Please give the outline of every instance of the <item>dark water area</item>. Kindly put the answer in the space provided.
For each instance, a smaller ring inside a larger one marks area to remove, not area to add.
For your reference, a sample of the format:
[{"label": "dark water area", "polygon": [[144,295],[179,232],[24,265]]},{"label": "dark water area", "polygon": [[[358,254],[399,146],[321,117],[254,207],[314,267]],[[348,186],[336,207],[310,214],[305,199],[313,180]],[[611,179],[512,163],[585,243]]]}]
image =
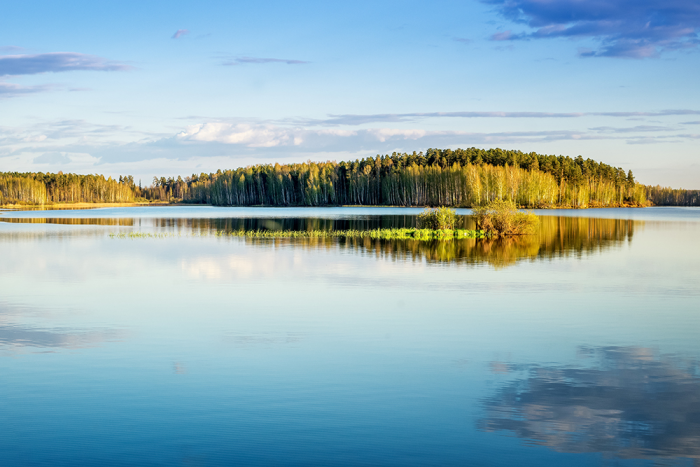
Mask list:
[{"label": "dark water area", "polygon": [[[298,239],[238,238],[216,233],[242,229],[365,229],[413,227],[420,209],[376,208],[301,209],[167,207],[0,213],[0,465],[572,465],[698,465],[700,461],[700,221],[699,209],[665,208],[542,212],[538,235],[502,239],[421,242],[322,238]],[[109,235],[133,232],[164,235],[156,238],[117,238]]]},{"label": "dark water area", "polygon": [[[97,218],[83,217],[77,218],[29,217],[0,217],[0,222],[27,224],[87,225],[124,226],[148,226],[164,228],[186,229],[200,231],[221,231],[228,232],[242,230],[346,230],[358,230],[404,228],[418,228],[417,215],[376,215],[374,216],[360,216],[348,218],[299,217],[209,218],[153,218],[148,220],[137,218]],[[633,221],[629,220],[550,216],[542,218],[547,229],[551,229],[553,221],[562,226],[557,228],[566,228],[565,224],[571,225],[582,222],[589,223],[607,224],[626,221],[630,226]],[[459,215],[454,228],[465,229],[476,229],[475,220],[469,215]]]},{"label": "dark water area", "polygon": [[[298,247],[357,249],[392,258],[449,262],[485,262],[495,265],[507,265],[524,258],[549,258],[562,255],[587,254],[616,246],[623,241],[631,241],[636,226],[643,229],[644,221],[618,219],[547,216],[541,218],[538,235],[483,240],[427,241],[319,238],[303,239],[267,239],[245,238],[246,243],[260,245],[294,245]],[[176,233],[181,236],[196,236],[222,234],[243,230],[277,231],[282,230],[306,231],[361,230],[417,227],[417,215],[385,215],[350,218],[159,218],[147,219],[121,218],[0,218],[0,222],[24,224],[88,225],[99,226],[124,226],[162,233]],[[475,221],[470,215],[458,216],[456,228],[476,229]],[[93,234],[100,236],[103,232],[98,231]],[[25,232],[29,237],[37,234]]]},{"label": "dark water area", "polygon": [[128,218],[119,219],[103,218],[26,218],[0,217],[0,222],[20,224],[45,224],[68,225],[92,225],[115,226],[132,226],[135,224],[134,219]]}]

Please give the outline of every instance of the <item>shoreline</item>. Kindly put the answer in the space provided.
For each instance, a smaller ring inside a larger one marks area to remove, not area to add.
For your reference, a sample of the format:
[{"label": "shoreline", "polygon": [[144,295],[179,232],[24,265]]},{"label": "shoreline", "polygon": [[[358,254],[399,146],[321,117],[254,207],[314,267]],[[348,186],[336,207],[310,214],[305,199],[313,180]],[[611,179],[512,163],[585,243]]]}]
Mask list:
[{"label": "shoreline", "polygon": [[[0,210],[12,211],[33,210],[56,210],[91,209],[119,207],[184,206],[221,207],[260,208],[375,208],[415,208],[419,209],[434,208],[433,206],[413,206],[391,205],[335,205],[313,206],[282,206],[260,205],[250,205],[242,206],[232,205],[228,206],[196,203],[179,203],[157,202],[143,203],[139,202],[129,203],[92,203],[84,202],[82,203],[62,203],[39,205],[20,205],[14,204],[0,205]],[[624,205],[620,206],[593,206],[583,207],[561,206],[529,207],[522,207],[517,209],[531,210],[535,209],[540,210],[576,210],[599,209],[616,209],[623,208],[636,209],[650,207],[655,207],[655,205],[644,206],[634,205]],[[448,206],[453,209],[472,209],[472,207],[460,207]]]},{"label": "shoreline", "polygon": [[21,210],[54,210],[89,209],[93,209],[109,207],[137,207],[162,206],[174,205],[172,204],[163,202],[145,203],[140,203],[136,202],[132,203],[92,203],[85,202],[81,203],[61,203],[38,205],[22,205],[14,204],[0,205],[0,210],[16,211]]}]

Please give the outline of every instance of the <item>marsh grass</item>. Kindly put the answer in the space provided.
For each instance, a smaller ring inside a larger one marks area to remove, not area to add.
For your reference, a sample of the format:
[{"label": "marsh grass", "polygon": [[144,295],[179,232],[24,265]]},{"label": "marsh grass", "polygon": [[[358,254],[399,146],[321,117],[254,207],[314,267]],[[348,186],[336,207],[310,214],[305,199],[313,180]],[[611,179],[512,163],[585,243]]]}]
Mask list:
[{"label": "marsh grass", "polygon": [[151,238],[160,239],[165,238],[176,237],[180,236],[173,233],[160,233],[138,232],[129,232],[127,233],[110,233],[108,237],[115,239],[138,239]]},{"label": "marsh grass", "polygon": [[473,230],[457,230],[445,229],[441,230],[406,228],[400,229],[345,230],[319,230],[299,231],[283,230],[277,231],[273,230],[237,231],[225,232],[221,235],[252,237],[259,238],[355,238],[388,239],[433,240],[461,238],[481,238],[485,236],[485,232]]},{"label": "marsh grass", "polygon": [[[469,239],[486,238],[487,234],[483,231],[459,229],[455,230],[447,229],[439,230],[407,228],[397,229],[347,230],[308,230],[304,231],[286,230],[248,230],[216,231],[212,236],[224,237],[269,238],[361,238],[395,240],[423,240],[427,241],[436,240]],[[111,233],[109,238],[122,239],[155,238],[177,237],[181,235],[170,233],[129,232],[129,233]],[[207,236],[206,234],[188,236]]]}]

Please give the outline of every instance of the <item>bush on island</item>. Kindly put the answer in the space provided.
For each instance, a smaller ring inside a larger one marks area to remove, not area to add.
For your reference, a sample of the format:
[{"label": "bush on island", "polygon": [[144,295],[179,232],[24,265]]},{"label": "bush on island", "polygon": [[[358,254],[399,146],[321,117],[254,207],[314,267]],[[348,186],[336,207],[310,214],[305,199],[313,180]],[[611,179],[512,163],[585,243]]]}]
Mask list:
[{"label": "bush on island", "polygon": [[502,200],[495,200],[483,206],[475,207],[472,210],[476,220],[477,228],[501,236],[534,234],[539,224],[539,219],[532,211],[522,212],[518,210],[514,202]]},{"label": "bush on island", "polygon": [[445,207],[440,207],[436,209],[425,208],[427,209],[418,216],[418,224],[419,228],[437,230],[453,229],[456,221],[456,210]]}]

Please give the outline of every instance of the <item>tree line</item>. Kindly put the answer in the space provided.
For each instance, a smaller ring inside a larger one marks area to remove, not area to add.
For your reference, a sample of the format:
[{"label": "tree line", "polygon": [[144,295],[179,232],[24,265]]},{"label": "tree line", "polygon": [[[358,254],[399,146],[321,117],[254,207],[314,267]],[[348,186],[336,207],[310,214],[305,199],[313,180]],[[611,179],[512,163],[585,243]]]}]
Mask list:
[{"label": "tree line", "polygon": [[656,186],[646,186],[646,196],[654,205],[663,206],[700,206],[700,190],[693,190],[675,189],[668,187],[662,187],[658,185]]},{"label": "tree line", "polygon": [[24,173],[12,172],[10,173],[0,173],[0,205],[7,204],[33,204],[40,205],[52,203],[77,203],[81,202],[96,203],[112,203],[133,202],[135,198],[135,193],[132,187],[111,178],[106,178],[102,175],[84,175],[56,173]]},{"label": "tree line", "polygon": [[291,164],[261,164],[235,169],[176,178],[155,177],[149,187],[136,186],[132,176],[121,176],[116,180],[99,175],[24,173],[0,173],[0,204],[20,203],[87,202],[177,201],[227,206],[247,206],[256,205],[279,206],[371,205],[472,207],[496,200],[508,200],[527,207],[607,207],[645,204],[649,200],[655,204],[699,205],[698,192],[646,186],[637,183],[632,172],[579,156],[575,158],[499,149],[429,149],[425,152],[397,153],[349,161],[308,162]]},{"label": "tree line", "polygon": [[208,174],[195,175],[178,180],[161,178],[154,180],[154,188],[188,202],[220,205],[321,206],[327,205],[474,206],[500,199],[512,201],[522,206],[533,207],[565,206],[576,207],[642,205],[646,202],[646,189],[635,181],[632,172],[580,157],[551,156],[498,149],[486,150],[472,148],[453,150],[430,149],[425,152],[386,155],[345,162],[310,162],[295,164],[263,164]]}]

